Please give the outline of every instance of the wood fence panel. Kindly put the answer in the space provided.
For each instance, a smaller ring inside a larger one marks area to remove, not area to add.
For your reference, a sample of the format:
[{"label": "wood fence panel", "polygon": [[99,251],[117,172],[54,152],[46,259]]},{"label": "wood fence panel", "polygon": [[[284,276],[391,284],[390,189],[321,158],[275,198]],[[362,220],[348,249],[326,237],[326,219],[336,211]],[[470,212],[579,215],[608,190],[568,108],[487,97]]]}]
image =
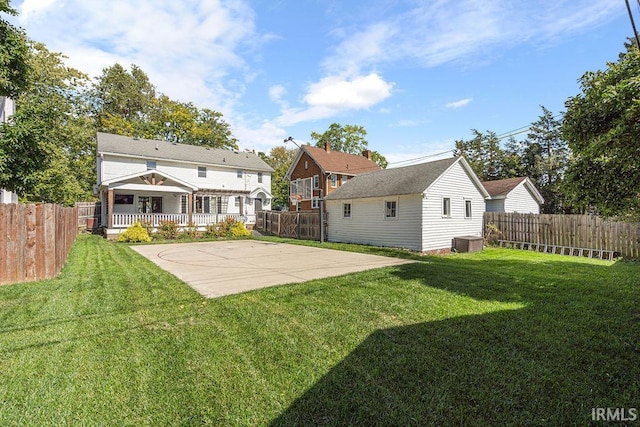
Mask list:
[{"label": "wood fence panel", "polygon": [[256,229],[267,232],[281,237],[311,240],[320,240],[320,224],[319,213],[315,212],[283,212],[263,211],[264,217],[260,216],[257,218],[264,218],[256,221]]},{"label": "wood fence panel", "polygon": [[585,215],[562,215],[505,213],[487,212],[484,216],[484,223],[485,229],[490,224],[495,225],[501,233],[499,239],[507,241],[583,249],[614,251],[628,259],[640,259],[640,223],[621,222],[605,220],[597,216]]},{"label": "wood fence panel", "polygon": [[66,261],[69,252],[75,240],[78,230],[78,208],[69,208],[48,204],[43,205],[25,204],[1,204],[0,209],[0,284],[7,284],[51,278],[59,273]]}]

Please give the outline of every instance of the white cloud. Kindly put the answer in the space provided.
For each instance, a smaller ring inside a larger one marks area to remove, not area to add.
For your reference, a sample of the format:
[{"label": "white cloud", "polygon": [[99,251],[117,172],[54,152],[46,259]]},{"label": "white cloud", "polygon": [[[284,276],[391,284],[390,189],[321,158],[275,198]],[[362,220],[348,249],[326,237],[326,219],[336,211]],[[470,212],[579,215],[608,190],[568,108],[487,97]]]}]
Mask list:
[{"label": "white cloud", "polygon": [[57,0],[24,0],[24,1],[19,8],[19,12],[23,20],[27,20],[40,13],[44,12],[55,4]]},{"label": "white cloud", "polygon": [[276,120],[278,124],[285,126],[307,121],[312,121],[332,117],[341,112],[353,110],[367,109],[390,97],[393,83],[387,82],[374,72],[363,76],[356,76],[350,79],[334,76],[322,78],[319,82],[311,84],[303,98],[306,104],[306,108],[287,108],[283,109],[281,116]]},{"label": "white cloud", "polygon": [[472,100],[472,98],[466,98],[462,99],[445,104],[445,108],[451,109],[455,109],[463,107],[469,104]]}]

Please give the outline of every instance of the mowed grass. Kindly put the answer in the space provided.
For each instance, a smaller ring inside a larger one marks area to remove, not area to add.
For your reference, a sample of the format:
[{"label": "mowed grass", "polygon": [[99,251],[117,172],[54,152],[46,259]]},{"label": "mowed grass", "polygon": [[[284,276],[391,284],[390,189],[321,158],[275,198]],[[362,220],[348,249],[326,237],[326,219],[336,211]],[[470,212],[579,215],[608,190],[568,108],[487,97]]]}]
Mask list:
[{"label": "mowed grass", "polygon": [[[584,425],[591,422],[592,407],[633,408],[640,406],[640,264],[627,262],[615,263],[502,249],[440,257],[416,256],[416,263],[299,284],[276,287],[208,301],[124,245],[108,242],[94,236],[79,236],[63,273],[55,280],[0,287],[0,425],[491,425]],[[408,256],[407,252],[384,250],[384,254]],[[376,248],[348,247],[353,250],[379,252]]]}]

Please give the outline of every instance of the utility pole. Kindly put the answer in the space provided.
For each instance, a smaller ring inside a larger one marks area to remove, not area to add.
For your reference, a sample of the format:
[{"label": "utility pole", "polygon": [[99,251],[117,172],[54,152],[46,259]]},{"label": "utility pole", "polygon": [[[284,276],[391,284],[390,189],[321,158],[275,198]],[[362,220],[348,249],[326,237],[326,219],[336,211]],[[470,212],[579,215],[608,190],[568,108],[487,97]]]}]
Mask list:
[{"label": "utility pole", "polygon": [[640,41],[633,17],[633,16],[630,5],[629,4],[629,0],[625,0],[626,5],[633,31],[636,42],[636,46],[639,50],[640,48]]}]

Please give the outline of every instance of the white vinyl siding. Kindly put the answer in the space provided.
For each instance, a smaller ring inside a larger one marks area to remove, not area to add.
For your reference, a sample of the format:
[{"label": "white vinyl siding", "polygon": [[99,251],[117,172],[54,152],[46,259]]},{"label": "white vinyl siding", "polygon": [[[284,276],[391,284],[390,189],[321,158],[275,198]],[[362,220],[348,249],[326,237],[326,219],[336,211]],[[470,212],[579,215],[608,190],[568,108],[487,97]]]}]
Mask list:
[{"label": "white vinyl siding", "polygon": [[504,202],[504,211],[507,212],[530,213],[540,214],[540,207],[523,182],[511,191],[507,196]]},{"label": "white vinyl siding", "polygon": [[[422,232],[420,217],[421,209],[421,195],[411,195],[397,197],[397,213],[402,212],[396,221],[385,221],[386,198],[355,199],[348,202],[341,200],[327,200],[326,204],[330,223],[328,229],[328,241],[367,244],[390,247],[402,247],[417,251],[421,250],[420,240]],[[351,221],[333,220],[343,218],[343,206],[346,202],[351,204]]]},{"label": "white vinyl siding", "polygon": [[[483,213],[485,208],[484,196],[475,185],[463,167],[458,162],[436,180],[425,193],[425,197],[422,201],[422,214],[424,226],[421,231],[422,237],[422,246],[421,250],[425,251],[451,248],[453,238],[459,236],[482,236]],[[443,200],[446,197],[450,198],[450,217],[443,218]],[[474,214],[472,218],[465,218],[465,199],[471,200],[471,209]]]}]

